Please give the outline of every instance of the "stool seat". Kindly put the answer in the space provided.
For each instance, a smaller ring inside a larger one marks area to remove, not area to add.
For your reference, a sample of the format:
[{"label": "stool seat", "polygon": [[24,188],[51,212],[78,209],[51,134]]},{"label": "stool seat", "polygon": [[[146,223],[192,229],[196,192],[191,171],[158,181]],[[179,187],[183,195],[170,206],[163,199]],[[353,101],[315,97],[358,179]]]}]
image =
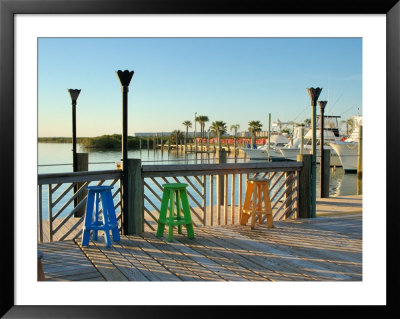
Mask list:
[{"label": "stool seat", "polygon": [[[82,246],[89,246],[90,235],[93,234],[93,240],[98,240],[98,230],[104,231],[105,242],[107,247],[111,246],[110,230],[114,241],[120,241],[119,225],[117,220],[111,191],[114,186],[100,185],[97,186],[87,186],[86,188],[88,191],[86,207],[85,218],[83,227]],[[100,201],[102,206],[102,220],[100,220],[100,214],[99,205]]]},{"label": "stool seat", "polygon": [[[194,237],[193,223],[192,222],[186,188],[187,188],[188,184],[182,183],[167,183],[162,185],[163,187],[163,194],[161,204],[160,215],[158,220],[158,224],[156,236],[158,237],[162,237],[164,232],[165,226],[169,225],[168,238],[169,243],[173,240],[173,230],[174,226],[178,226],[178,233],[182,234],[182,226],[186,226],[188,238],[193,239]],[[167,218],[167,211],[169,211],[169,215]],[[184,216],[180,216],[182,212]]]},{"label": "stool seat", "polygon": [[247,183],[247,187],[242,212],[241,210],[240,223],[242,225],[246,225],[250,216],[251,218],[251,229],[255,228],[256,217],[257,217],[260,225],[262,221],[262,215],[265,215],[269,229],[270,228],[274,227],[272,213],[271,202],[269,194],[269,190],[268,179],[256,177],[254,178],[249,178]]},{"label": "stool seat", "polygon": [[101,185],[97,185],[99,186],[87,186],[86,188],[87,190],[91,190],[97,192],[101,192],[111,190],[113,189],[113,186]]},{"label": "stool seat", "polygon": [[172,190],[187,189],[185,188],[189,185],[188,184],[182,183],[167,183],[162,185],[164,189],[174,189]]}]

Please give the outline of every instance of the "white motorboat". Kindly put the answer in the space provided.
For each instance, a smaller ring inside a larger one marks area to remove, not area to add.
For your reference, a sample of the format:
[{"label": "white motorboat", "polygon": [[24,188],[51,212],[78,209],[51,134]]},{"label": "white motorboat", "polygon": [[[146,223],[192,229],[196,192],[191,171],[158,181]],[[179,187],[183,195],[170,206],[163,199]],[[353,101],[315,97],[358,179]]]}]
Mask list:
[{"label": "white motorboat", "polygon": [[[330,146],[329,142],[336,141],[340,140],[338,125],[338,120],[341,116],[324,116],[325,120],[324,127],[324,149],[330,149],[330,166],[342,166],[340,159],[336,151]],[[288,160],[292,160],[296,161],[297,157],[300,153],[301,133],[301,127],[296,127],[293,137],[293,142],[286,145],[286,147],[280,149],[283,156]],[[313,130],[309,129],[304,137],[303,154],[312,154],[312,131]],[[316,162],[319,163],[320,161],[321,128],[316,129],[317,147]],[[316,125],[320,128],[320,116],[317,116],[317,121]]]},{"label": "white motorboat", "polygon": [[358,154],[358,147],[359,129],[362,124],[362,116],[358,115],[350,118],[353,120],[354,126],[352,132],[348,138],[344,140],[340,141],[334,141],[330,142],[330,146],[335,150],[339,157],[343,167],[344,171],[348,173],[351,172],[357,172]]},{"label": "white motorboat", "polygon": [[280,151],[280,149],[289,143],[289,139],[285,135],[281,134],[271,135],[269,147],[267,142],[266,144],[255,148],[250,148],[249,146],[246,148],[242,148],[243,151],[250,160],[266,160],[270,159],[272,161],[280,161],[285,159]]}]

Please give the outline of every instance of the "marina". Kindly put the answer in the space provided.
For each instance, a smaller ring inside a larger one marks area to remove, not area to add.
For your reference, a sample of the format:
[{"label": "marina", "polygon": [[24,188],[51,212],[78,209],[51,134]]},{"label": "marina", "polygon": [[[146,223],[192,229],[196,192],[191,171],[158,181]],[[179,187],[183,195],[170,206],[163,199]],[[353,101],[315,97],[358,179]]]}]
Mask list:
[{"label": "marina", "polygon": [[[307,87],[301,98],[308,97],[311,107],[311,118],[296,120],[307,107],[290,121],[284,122],[277,119],[271,127],[272,115],[268,113],[268,129],[262,130],[264,107],[258,106],[259,111],[251,114],[248,105],[233,106],[232,110],[242,110],[242,114],[228,127],[226,120],[233,121],[235,112],[224,113],[224,117],[211,120],[203,107],[194,110],[193,124],[183,108],[172,110],[178,99],[169,105],[161,98],[163,107],[146,107],[145,99],[135,117],[135,129],[144,128],[133,136],[128,135],[128,92],[135,70],[115,70],[121,88],[122,106],[122,134],[107,134],[77,138],[77,101],[82,89],[68,89],[72,107],[72,164],[69,150],[63,149],[66,138],[48,137],[43,142],[57,142],[52,144],[39,143],[37,240],[38,244],[38,279],[53,281],[346,281],[362,281],[362,143],[358,143],[357,155],[356,186],[346,194],[346,177],[350,171],[341,158],[344,154],[336,151],[329,143],[340,142],[349,143],[356,133],[361,141],[362,123],[354,118],[346,120],[346,134],[339,126],[340,115],[333,115],[334,99],[328,113],[326,95],[321,96],[322,87]],[[102,126],[97,121],[86,125],[91,136],[96,128],[103,132],[116,130],[111,116],[106,116]],[[282,105],[273,108],[280,114],[289,115]],[[154,119],[159,132],[148,133]],[[214,118],[220,108],[215,105],[209,111]],[[293,101],[292,112],[300,111]],[[175,128],[167,132],[172,122]],[[235,91],[230,89],[227,98]]]}]

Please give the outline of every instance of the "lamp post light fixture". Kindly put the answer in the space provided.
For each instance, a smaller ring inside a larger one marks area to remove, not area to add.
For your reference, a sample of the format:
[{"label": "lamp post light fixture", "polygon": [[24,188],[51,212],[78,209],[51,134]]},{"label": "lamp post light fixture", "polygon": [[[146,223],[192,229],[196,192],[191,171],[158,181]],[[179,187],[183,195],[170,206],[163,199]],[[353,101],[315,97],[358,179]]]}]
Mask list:
[{"label": "lamp post light fixture", "polygon": [[68,89],[68,91],[70,95],[72,103],[72,142],[73,150],[72,148],[73,154],[73,172],[77,172],[77,160],[76,139],[76,106],[78,97],[81,91],[80,89]]},{"label": "lamp post light fixture", "polygon": [[127,70],[123,71],[119,70],[115,72],[121,84],[122,98],[122,149],[122,188],[122,208],[123,226],[123,230],[124,234],[128,234],[128,196],[127,192],[128,186],[128,172],[127,157],[128,159],[127,150],[127,145],[128,117],[128,99],[129,85],[131,81],[134,71],[129,71]]},{"label": "lamp post light fixture", "polygon": [[312,204],[312,216],[310,217],[316,218],[316,107],[317,101],[322,90],[323,89],[318,87],[316,88],[307,88],[307,90],[311,100],[312,114],[312,156],[311,165],[312,183],[311,187],[312,189],[312,196],[311,200]]},{"label": "lamp post light fixture", "polygon": [[318,104],[320,108],[321,119],[320,130],[321,130],[320,135],[320,181],[321,197],[325,197],[325,188],[324,190],[325,185],[325,181],[324,168],[325,165],[324,158],[324,111],[327,101],[318,101]]}]

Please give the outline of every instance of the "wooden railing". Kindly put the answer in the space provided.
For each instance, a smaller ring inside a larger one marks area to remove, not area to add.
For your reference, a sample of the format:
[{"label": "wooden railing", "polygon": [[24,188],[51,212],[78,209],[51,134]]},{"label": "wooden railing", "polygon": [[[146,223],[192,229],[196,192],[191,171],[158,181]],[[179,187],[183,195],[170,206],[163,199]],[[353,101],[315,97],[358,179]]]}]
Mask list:
[{"label": "wooden railing", "polygon": [[243,204],[248,178],[258,176],[268,178],[274,219],[279,220],[297,216],[299,191],[299,172],[302,166],[301,162],[275,162],[270,163],[243,163],[221,164],[174,165],[143,165],[142,170],[142,176],[144,188],[144,220],[145,226],[154,231],[160,211],[162,194],[162,184],[179,182],[189,184],[187,189],[192,218],[195,226],[206,225],[222,225],[238,223],[240,214]]},{"label": "wooden railing", "polygon": [[117,170],[111,170],[107,171],[92,171],[69,173],[38,174],[38,241],[43,242],[58,240],[73,239],[81,236],[84,214],[78,213],[84,211],[87,197],[86,185],[115,185],[113,192],[114,202],[118,220],[121,222],[121,196],[120,185],[121,171]]},{"label": "wooden railing", "polygon": [[[140,185],[134,190],[128,190],[128,194],[135,193],[133,200],[133,215],[142,214],[141,224],[144,230],[155,231],[160,211],[163,187],[163,183],[179,182],[189,184],[187,189],[194,226],[211,225],[222,225],[238,223],[243,204],[246,188],[246,183],[249,177],[259,176],[268,178],[274,219],[278,220],[297,217],[299,209],[299,175],[303,162],[266,162],[264,163],[195,164],[181,165],[146,165],[140,166],[140,174],[132,174],[139,180],[131,185]],[[77,216],[77,212],[84,208],[87,199],[85,187],[89,185],[115,185],[113,192],[114,203],[118,219],[121,227],[121,190],[120,186],[121,170],[110,170],[108,171],[92,171],[69,173],[39,174],[38,179],[38,241],[43,242],[70,239],[74,239],[80,236],[83,222],[84,214]],[[135,203],[140,203],[139,210],[135,211]]]}]

